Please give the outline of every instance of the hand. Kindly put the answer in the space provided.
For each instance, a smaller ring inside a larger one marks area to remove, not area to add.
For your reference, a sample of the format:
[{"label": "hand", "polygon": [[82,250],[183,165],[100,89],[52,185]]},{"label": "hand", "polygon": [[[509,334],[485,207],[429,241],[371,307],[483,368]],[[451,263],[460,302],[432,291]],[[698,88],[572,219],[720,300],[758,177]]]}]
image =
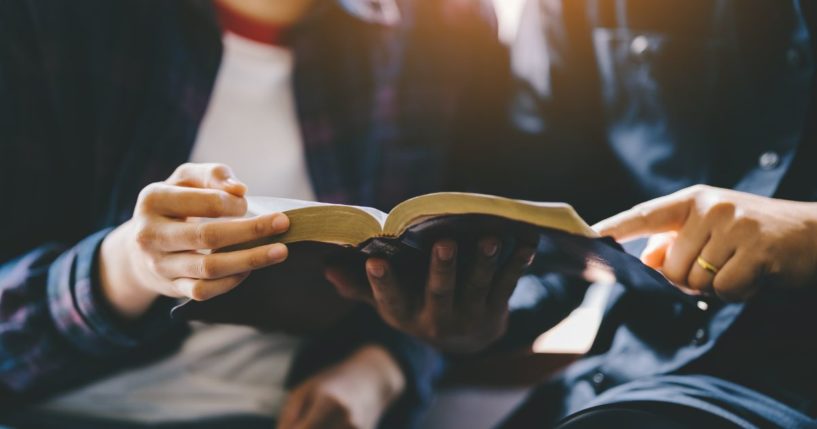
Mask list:
[{"label": "hand", "polygon": [[[714,292],[724,300],[735,301],[749,299],[766,279],[770,284],[791,287],[813,286],[817,280],[817,204],[767,198],[735,191],[699,185],[639,205],[594,226],[600,234],[613,236],[616,240],[625,240],[641,236],[652,236],[641,259],[647,264],[662,271],[669,281],[698,293]],[[697,261],[699,257],[713,266],[708,271]]]},{"label": "hand", "polygon": [[100,276],[103,293],[117,311],[126,318],[137,318],[146,311],[159,295],[205,300],[229,291],[243,281],[253,270],[281,262],[287,257],[287,248],[282,244],[271,244],[243,250],[212,254],[207,251],[282,233],[289,228],[288,218],[282,214],[274,214],[244,219],[235,219],[207,222],[188,221],[192,217],[216,218],[245,215],[247,207],[245,197],[246,187],[235,179],[228,167],[216,164],[183,164],[166,181],[149,185],[140,193],[132,219],[115,229],[103,241],[100,252]]},{"label": "hand", "polygon": [[405,279],[399,278],[387,261],[379,258],[371,258],[365,263],[369,285],[360,285],[341,269],[330,267],[325,274],[343,296],[364,301],[374,306],[385,321],[395,328],[422,339],[446,351],[461,353],[475,352],[489,345],[504,334],[507,325],[508,301],[520,277],[532,261],[535,251],[534,247],[522,247],[514,250],[512,258],[501,270],[498,266],[500,243],[496,238],[489,237],[480,240],[473,265],[458,277],[457,243],[450,240],[443,240],[433,244],[428,277],[423,287],[411,284]]},{"label": "hand", "polygon": [[343,362],[312,377],[293,390],[282,410],[278,429],[372,429],[376,427],[382,415],[392,402],[401,395],[405,388],[405,379],[398,365],[385,349],[378,346],[367,346],[359,350]]}]

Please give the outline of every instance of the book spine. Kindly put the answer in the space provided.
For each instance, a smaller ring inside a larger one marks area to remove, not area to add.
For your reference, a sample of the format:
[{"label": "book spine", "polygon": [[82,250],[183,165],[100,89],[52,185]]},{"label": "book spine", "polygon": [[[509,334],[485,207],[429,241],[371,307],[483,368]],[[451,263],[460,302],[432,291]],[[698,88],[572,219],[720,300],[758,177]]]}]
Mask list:
[{"label": "book spine", "polygon": [[361,252],[369,256],[373,256],[389,258],[394,257],[399,254],[405,245],[398,239],[394,238],[377,237],[365,242],[360,249]]}]

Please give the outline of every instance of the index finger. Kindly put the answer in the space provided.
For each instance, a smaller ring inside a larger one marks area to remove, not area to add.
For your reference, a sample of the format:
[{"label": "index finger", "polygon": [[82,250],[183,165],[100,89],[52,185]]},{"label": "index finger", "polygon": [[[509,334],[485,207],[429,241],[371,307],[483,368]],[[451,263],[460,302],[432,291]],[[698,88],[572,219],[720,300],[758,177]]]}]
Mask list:
[{"label": "index finger", "polygon": [[251,218],[246,218],[222,220],[207,222],[163,222],[158,224],[154,230],[147,232],[152,235],[151,240],[159,250],[170,252],[199,249],[219,249],[229,246],[247,243],[257,245],[256,240],[271,237],[285,232],[289,226],[289,221],[285,214],[275,213]]},{"label": "index finger", "polygon": [[245,199],[218,189],[200,189],[170,185],[166,183],[160,182],[149,185],[140,193],[135,210],[140,213],[151,214],[182,219],[192,217],[217,218],[222,217],[241,216],[245,214],[247,209],[247,203]]},{"label": "index finger", "polygon": [[628,210],[595,224],[593,228],[602,236],[611,236],[618,241],[622,241],[658,233],[678,230],[685,222],[690,211],[691,201],[690,197],[683,193],[676,193],[667,196],[658,198],[638,205]]}]

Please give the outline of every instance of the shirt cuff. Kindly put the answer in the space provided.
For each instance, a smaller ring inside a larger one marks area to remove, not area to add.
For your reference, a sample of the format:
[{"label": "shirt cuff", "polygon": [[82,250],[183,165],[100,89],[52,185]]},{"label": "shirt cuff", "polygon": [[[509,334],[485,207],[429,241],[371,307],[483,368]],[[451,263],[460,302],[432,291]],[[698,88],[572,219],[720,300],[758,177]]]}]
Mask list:
[{"label": "shirt cuff", "polygon": [[62,254],[50,266],[47,287],[49,310],[57,328],[69,342],[82,351],[97,356],[107,356],[138,347],[170,331],[173,323],[169,316],[169,310],[175,304],[175,300],[160,298],[140,321],[128,322],[121,319],[105,300],[101,293],[98,272],[98,254],[102,241],[113,228],[109,228],[93,234]]}]

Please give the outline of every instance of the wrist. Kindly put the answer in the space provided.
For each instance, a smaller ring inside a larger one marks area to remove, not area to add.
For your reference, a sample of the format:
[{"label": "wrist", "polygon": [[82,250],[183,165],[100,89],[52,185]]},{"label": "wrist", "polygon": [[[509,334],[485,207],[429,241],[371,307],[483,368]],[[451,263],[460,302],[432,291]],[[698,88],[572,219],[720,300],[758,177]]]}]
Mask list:
[{"label": "wrist", "polygon": [[817,284],[817,203],[813,202],[804,202],[807,214],[804,222],[802,223],[805,225],[808,241],[812,246],[812,274],[810,284]]},{"label": "wrist", "polygon": [[128,258],[127,246],[121,242],[122,230],[127,226],[123,225],[113,231],[105,237],[101,245],[98,258],[100,288],[102,295],[116,313],[127,320],[135,320],[145,314],[158,297],[157,293],[141,285]]},{"label": "wrist", "polygon": [[369,345],[361,348],[352,356],[350,357],[350,361],[357,362],[361,367],[370,371],[375,375],[378,381],[379,396],[384,399],[387,404],[391,403],[403,394],[406,388],[406,379],[398,363],[386,349],[378,345]]},{"label": "wrist", "polygon": [[803,206],[806,208],[807,216],[806,222],[812,234],[817,233],[817,202],[802,202]]}]

